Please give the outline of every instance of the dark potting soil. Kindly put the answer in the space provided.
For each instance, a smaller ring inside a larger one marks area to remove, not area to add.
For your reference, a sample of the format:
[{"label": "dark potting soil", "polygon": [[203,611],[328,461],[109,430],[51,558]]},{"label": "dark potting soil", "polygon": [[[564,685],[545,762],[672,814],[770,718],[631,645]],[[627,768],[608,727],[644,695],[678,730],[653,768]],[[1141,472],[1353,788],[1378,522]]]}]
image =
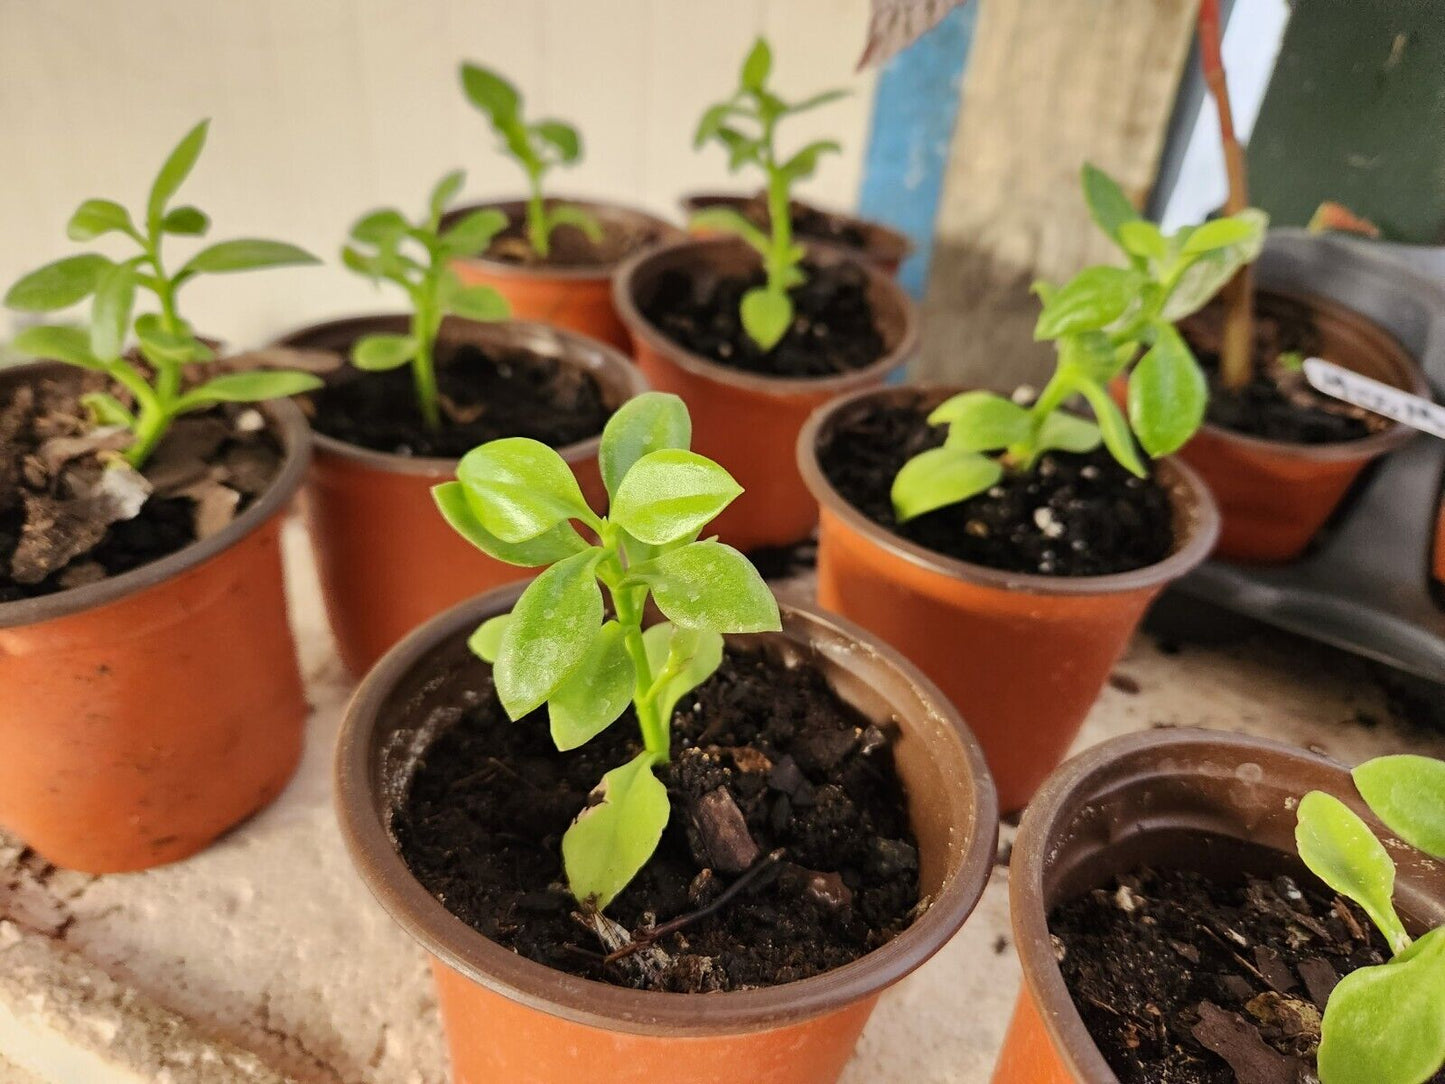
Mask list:
[{"label": "dark potting soil", "polygon": [[[635,252],[661,239],[661,230],[649,223],[633,224],[603,215],[596,215],[602,230],[602,238],[594,242],[579,227],[563,224],[551,233],[548,256],[539,256],[527,239],[525,217],[518,216],[510,220],[508,226],[495,237],[484,254],[486,258],[520,266],[543,268],[604,268],[619,263]],[[472,208],[450,213],[443,224],[448,225],[469,212]]]},{"label": "dark potting soil", "polygon": [[1156,564],[1170,553],[1175,539],[1168,493],[1154,481],[1135,478],[1102,449],[1086,454],[1047,452],[1028,474],[1010,474],[985,493],[900,524],[895,521],[890,494],[893,480],[904,463],[920,452],[942,445],[947,429],[929,425],[921,405],[871,403],[839,427],[817,448],[822,471],[841,496],[871,520],[905,539],[947,556],[1002,570],[1060,576],[1090,576],[1123,572]]},{"label": "dark potting soil", "polygon": [[[1093,1039],[1123,1084],[1301,1084],[1314,1069],[1321,1017],[1333,985],[1356,968],[1383,963],[1390,957],[1384,940],[1360,910],[1317,883],[1284,876],[1213,881],[1191,871],[1141,869],[1056,909],[1049,918],[1063,977]],[[1443,1071],[1430,1084],[1445,1084]]]},{"label": "dark potting soil", "polygon": [[578,366],[523,350],[490,351],[471,344],[438,346],[437,375],[443,424],[437,432],[428,431],[417,407],[410,366],[384,372],[363,372],[346,365],[323,389],[310,395],[313,423],[318,431],[347,443],[377,451],[409,456],[455,458],[490,440],[506,437],[529,437],[558,448],[599,435],[610,414],[597,379]]},{"label": "dark potting soil", "polygon": [[724,276],[701,284],[682,270],[660,274],[653,293],[640,304],[643,315],[670,339],[691,352],[736,369],[785,378],[829,377],[865,368],[883,356],[886,350],[867,295],[868,274],[857,264],[845,263],[823,266],[804,261],[805,282],[789,291],[795,310],[792,326],[772,349],[764,352],[745,332],[738,309],[746,291],[763,284],[765,277],[761,269],[747,276]]},{"label": "dark potting soil", "polygon": [[122,432],[94,431],[79,396],[107,387],[99,373],[16,386],[0,403],[0,603],[48,595],[125,573],[170,555],[219,530],[247,508],[272,483],[284,459],[281,445],[254,408],[229,404],[177,419],[139,474],[113,462],[128,440]]},{"label": "dark potting soil", "polygon": [[1358,440],[1391,426],[1389,420],[1312,390],[1301,372],[1278,363],[1281,354],[1318,355],[1319,337],[1307,306],[1284,296],[1264,294],[1257,296],[1254,329],[1254,372],[1251,382],[1241,390],[1226,389],[1221,382],[1219,368],[1225,309],[1217,302],[1183,320],[1178,327],[1200,361],[1211,387],[1206,420],[1231,431],[1261,438],[1307,445]]},{"label": "dark potting soil", "polygon": [[[567,891],[560,859],[560,839],[602,776],[640,751],[632,709],[600,736],[578,750],[560,755],[551,744],[545,708],[515,723],[507,719],[488,683],[479,705],[439,735],[423,756],[390,825],[401,854],[419,881],[463,921],[505,947],[556,969],[618,985],[681,992],[732,990],[791,982],[839,967],[880,946],[908,926],[919,909],[918,861],[888,736],[839,699],[812,665],[787,666],[762,650],[729,650],[718,672],[679,704],[673,720],[673,761],[658,770],[671,798],[672,815],[657,854],[606,911],[630,933],[722,903],[721,907],[654,942],[663,957],[640,953],[606,964],[607,947],[577,917],[578,906]],[[722,897],[746,869],[749,878],[733,898]]]}]

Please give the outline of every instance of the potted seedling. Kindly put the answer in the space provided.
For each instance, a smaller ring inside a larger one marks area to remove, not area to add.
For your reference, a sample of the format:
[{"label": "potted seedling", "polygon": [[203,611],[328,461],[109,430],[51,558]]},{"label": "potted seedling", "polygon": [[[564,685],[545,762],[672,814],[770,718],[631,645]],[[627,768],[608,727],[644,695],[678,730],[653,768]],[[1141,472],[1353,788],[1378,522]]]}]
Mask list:
[{"label": "potted seedling", "polygon": [[469,61],[459,68],[463,94],[487,119],[500,142],[500,149],[523,170],[528,188],[525,198],[470,206],[454,213],[462,215],[484,207],[502,212],[506,222],[486,248],[456,261],[456,270],[466,283],[489,285],[507,297],[516,316],[572,330],[625,350],[630,342],[612,303],[612,280],[620,264],[633,253],[677,234],[667,222],[638,210],[609,203],[555,198],[546,193],[543,180],[557,166],[574,166],[582,160],[583,142],[575,126],[554,118],[530,120],[524,116],[522,96],[510,82],[496,72]]},{"label": "potted seedling", "polygon": [[1055,773],[1026,813],[1010,861],[1010,906],[1025,980],[993,1084],[1103,1084],[1120,1080],[1234,1080],[1262,1084],[1317,1080],[1322,1084],[1421,1084],[1436,1080],[1445,1061],[1440,926],[1445,923],[1445,874],[1436,860],[1445,849],[1440,792],[1445,765],[1419,756],[1389,756],[1366,762],[1351,772],[1324,758],[1261,739],[1186,729],[1133,735],[1093,748]]},{"label": "potted seedling", "polygon": [[177,263],[167,242],[208,232],[207,214],[174,198],[203,151],[209,124],[202,122],[186,134],[162,164],[139,216],[110,199],[86,199],[70,218],[66,233],[80,243],[113,235],[127,244],[120,257],[87,250],[22,276],[5,295],[5,305],[26,312],[56,312],[90,299],[86,322],[31,326],[16,336],[15,349],[42,360],[0,373],[0,689],[7,690],[0,718],[0,822],[57,865],[97,872],[138,869],[186,857],[279,794],[298,760],[306,711],[286,614],[279,545],[280,524],[305,470],[310,445],[303,417],[285,397],[317,385],[306,372],[260,370],[256,357],[216,361],[215,344],[200,337],[180,311],[182,288],[209,274],[313,263],[315,258],[291,244],[252,238],[214,243]]},{"label": "potted seedling", "polygon": [[696,447],[737,475],[747,494],[718,521],[720,535],[743,549],[791,545],[806,539],[816,525],[816,510],[791,462],[796,435],[811,410],[848,390],[877,387],[906,363],[917,347],[917,319],[910,301],[889,277],[840,250],[801,244],[794,238],[788,213],[792,185],[812,174],[820,158],[838,148],[832,141],[818,141],[786,154],[777,146],[777,128],[784,119],[831,99],[832,92],[789,104],[769,89],[773,55],[766,41],[758,40],[744,59],[735,93],[703,114],[697,142],[716,141],[726,147],[734,167],[754,166],[765,176],[769,202],[776,211],[765,230],[725,207],[702,211],[693,221],[732,236],[684,241],[634,258],[618,276],[615,301],[634,339],[634,354],[653,387],[681,395],[692,411]]},{"label": "potted seedling", "polygon": [[[896,388],[855,394],[815,413],[798,441],[799,468],[822,509],[818,564],[819,601],[895,644],[945,689],[981,737],[1005,809],[1018,809],[1064,754],[1147,605],[1162,587],[1206,557],[1218,528],[1212,501],[1192,473],[1166,457],[1191,438],[1205,412],[1206,379],[1173,324],[1177,313],[1203,302],[1258,235],[1257,223],[1239,216],[1167,238],[1145,223],[1124,232],[1152,255],[1127,267],[1091,266],[1058,289],[1044,284],[1036,337],[1056,344],[1057,366],[1041,392],[1021,389],[1011,399],[979,390]],[[1127,382],[1127,415],[1109,396],[1114,381]],[[1103,176],[1087,170],[1086,186]]]},{"label": "potted seedling", "polygon": [[455,262],[485,249],[507,224],[500,210],[482,209],[449,218],[445,212],[464,184],[464,174],[455,171],[440,179],[415,220],[390,207],[368,213],[356,222],[341,257],[356,273],[398,289],[408,300],[409,312],[332,321],[300,330],[281,340],[284,347],[329,352],[333,361],[323,387],[305,399],[318,443],[307,515],[328,614],[344,663],[359,676],[410,629],[462,599],[528,574],[510,564],[475,559],[463,542],[431,515],[430,487],[455,473],[458,458],[481,441],[504,436],[526,436],[550,444],[579,469],[590,493],[601,492],[596,465],[597,439],[609,413],[644,386],[628,360],[600,343],[534,323],[507,320],[508,302],[490,286],[462,282]]},{"label": "potted seedling", "polygon": [[997,833],[992,789],[971,736],[941,694],[897,654],[818,610],[778,605],[743,554],[701,534],[741,489],[722,467],[689,449],[689,414],[676,397],[651,392],[629,402],[608,422],[599,451],[610,511],[595,512],[565,462],[542,443],[516,438],[489,442],[462,458],[455,481],[436,487],[436,503],[458,533],[492,558],[547,567],[537,578],[464,603],[417,631],[383,660],[358,690],[339,739],[337,792],[344,837],[371,891],[432,956],[456,1076],[465,1080],[665,1079],[685,1084],[734,1079],[771,1084],[820,1084],[837,1079],[879,991],[922,962],[958,928],[983,890]]}]

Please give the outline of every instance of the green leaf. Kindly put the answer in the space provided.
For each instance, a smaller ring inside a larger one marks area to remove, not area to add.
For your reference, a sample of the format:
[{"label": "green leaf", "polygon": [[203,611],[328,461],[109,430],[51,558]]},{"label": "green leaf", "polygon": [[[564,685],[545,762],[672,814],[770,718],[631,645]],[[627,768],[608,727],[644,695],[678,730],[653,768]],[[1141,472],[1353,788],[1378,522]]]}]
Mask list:
[{"label": "green leaf", "polygon": [[841,153],[841,145],[833,140],[823,140],[808,144],[793,155],[780,167],[780,171],[791,181],[806,179],[814,173],[820,156],[826,153]]},{"label": "green leaf", "polygon": [[441,178],[433,188],[428,200],[429,220],[433,229],[440,220],[446,208],[458,194],[465,183],[466,175],[463,170],[454,170]]},{"label": "green leaf", "polygon": [[632,701],[635,678],[634,664],[626,649],[622,627],[615,621],[606,621],[586,653],[548,700],[551,736],[557,749],[564,752],[581,746],[611,725]]},{"label": "green leaf", "polygon": [[239,239],[210,245],[192,257],[177,274],[177,280],[201,273],[227,273],[272,267],[316,264],[320,262],[317,258],[299,247],[288,243],[261,239]]},{"label": "green leaf", "polygon": [[386,208],[369,212],[354,223],[350,231],[350,236],[357,241],[374,245],[380,245],[393,242],[410,228],[410,224],[396,209]]},{"label": "green leaf", "polygon": [[1030,413],[1022,407],[1005,398],[983,391],[972,391],[953,396],[934,409],[927,420],[933,425],[948,425],[947,447],[965,451],[981,451],[999,449],[1027,440],[1031,435],[1032,425]]},{"label": "green leaf", "polygon": [[67,225],[66,231],[69,239],[80,243],[111,232],[134,232],[133,222],[128,211],[117,202],[106,199],[87,199],[76,209]]},{"label": "green leaf", "polygon": [[459,462],[457,476],[465,491],[469,506],[483,527],[504,542],[519,543],[534,539],[558,524],[576,518],[595,526],[599,520],[587,505],[570,467],[554,449],[534,439],[515,437],[491,441],[467,453]]},{"label": "green leaf", "polygon": [[494,208],[483,208],[468,213],[441,234],[440,240],[449,255],[472,256],[486,249],[497,234],[506,228],[508,220],[504,213]]},{"label": "green leaf", "polygon": [[91,311],[90,345],[92,353],[103,362],[113,361],[123,353],[134,300],[136,284],[134,268],[128,263],[116,264],[104,274],[98,283]]},{"label": "green leaf", "polygon": [[410,335],[394,334],[376,334],[363,337],[354,343],[351,352],[351,361],[356,368],[368,371],[385,371],[397,368],[410,362],[416,352],[416,342]]},{"label": "green leaf", "polygon": [[1318,1052],[1319,1078],[1327,1084],[1425,1084],[1445,1063],[1445,960],[1445,927],[1430,931],[1393,960],[1383,965],[1360,968],[1345,977],[1330,994],[1322,1023],[1322,1040]]},{"label": "green leaf", "polygon": [[1355,784],[1372,811],[1399,838],[1436,859],[1445,859],[1445,762],[1418,755],[1394,755],[1374,758],[1356,767],[1352,773]]},{"label": "green leaf", "polygon": [[693,536],[744,491],[725,469],[703,456],[681,449],[662,449],[647,453],[633,463],[622,479],[613,498],[610,519],[640,541],[653,545],[662,545]]},{"label": "green leaf", "polygon": [[550,566],[528,585],[512,610],[512,618],[503,634],[493,671],[498,697],[511,719],[520,719],[547,700],[580,661],[599,632],[603,617],[603,597],[593,571],[605,552],[594,546]]},{"label": "green leaf", "polygon": [[771,72],[772,64],[772,53],[768,42],[760,37],[755,42],[745,59],[740,71],[740,83],[745,89],[755,92],[762,90]]},{"label": "green leaf", "polygon": [[695,131],[694,138],[694,148],[701,148],[708,139],[715,137],[724,126],[729,117],[737,111],[737,107],[730,101],[711,106],[704,112]]},{"label": "green leaf", "polygon": [[804,112],[833,102],[849,96],[850,91],[843,89],[833,89],[816,94],[787,107],[787,113],[794,114]]},{"label": "green leaf", "polygon": [[1171,323],[1157,326],[1155,342],[1133,370],[1128,382],[1128,406],[1130,423],[1141,445],[1153,458],[1168,455],[1179,449],[1196,433],[1204,418],[1209,393],[1206,379],[1188,346]]},{"label": "green leaf", "polygon": [[[174,333],[166,329],[160,315],[153,313],[145,313],[135,319],[135,330],[146,358],[184,364],[191,361],[213,360],[214,353],[190,333]],[[184,332],[190,331],[187,325]]]},{"label": "green leaf", "polygon": [[1186,255],[1200,254],[1254,241],[1258,230],[1258,224],[1242,217],[1227,217],[1206,222],[1193,230],[1182,247],[1182,253]]},{"label": "green leaf", "polygon": [[288,397],[321,388],[323,382],[313,374],[287,370],[253,370],[219,376],[184,395],[176,404],[178,411],[196,410],[219,402],[253,403]]},{"label": "green leaf", "polygon": [[1091,216],[1100,229],[1116,241],[1120,241],[1120,227],[1126,223],[1140,219],[1139,213],[1118,184],[1108,175],[1087,162],[1082,169],[1082,183],[1084,194]]},{"label": "green leaf", "polygon": [[461,70],[461,79],[464,91],[468,99],[491,118],[494,123],[516,117],[521,99],[512,84],[498,74],[473,63],[463,63]]},{"label": "green leaf", "polygon": [[582,153],[581,139],[576,128],[560,120],[549,119],[538,122],[530,127],[532,132],[556,149],[561,163],[570,163],[576,161]]},{"label": "green leaf", "polygon": [[1163,261],[1170,256],[1170,246],[1157,225],[1141,218],[1121,224],[1118,230],[1118,242],[1127,254],[1150,260]]},{"label": "green leaf", "polygon": [[532,539],[518,543],[505,543],[483,527],[468,503],[463,486],[458,482],[447,482],[432,488],[435,503],[450,526],[469,542],[488,555],[505,563],[523,567],[538,567],[554,563],[588,549],[587,543],[569,522],[563,521]]},{"label": "green leaf", "polygon": [[89,334],[80,328],[65,326],[42,325],[25,328],[14,337],[12,344],[14,349],[23,354],[36,358],[61,361],[82,368],[103,371],[104,367],[91,351]]},{"label": "green leaf", "polygon": [[494,664],[500,652],[503,635],[511,621],[511,613],[506,613],[489,618],[479,626],[468,639],[468,647],[477,657],[490,664]]},{"label": "green leaf", "polygon": [[566,225],[578,229],[593,243],[601,242],[605,235],[602,225],[595,216],[581,208],[570,204],[558,204],[549,211],[549,220],[552,227]]},{"label": "green leaf", "polygon": [[1091,381],[1080,381],[1078,389],[1089,403],[1094,412],[1104,445],[1118,462],[1137,477],[1144,478],[1148,476],[1148,472],[1139,456],[1128,422],[1124,415],[1103,387]]},{"label": "green leaf", "polygon": [[1102,436],[1099,426],[1083,418],[1061,411],[1055,411],[1046,417],[1040,428],[1035,444],[1039,453],[1053,449],[1080,454],[1092,451],[1101,444]]},{"label": "green leaf", "polygon": [[92,392],[82,395],[80,402],[89,412],[96,426],[120,426],[131,429],[135,428],[136,420],[133,414],[115,397],[105,392]]},{"label": "green leaf", "polygon": [[659,609],[675,625],[683,628],[712,630],[721,633],[776,631],[781,627],[777,603],[762,577],[744,555],[730,546],[711,540],[691,543],[663,553],[652,560],[629,570],[628,580],[647,584]]},{"label": "green leaf", "polygon": [[90,295],[98,286],[102,276],[115,265],[110,260],[100,254],[88,253],[65,258],[43,266],[23,276],[11,286],[4,299],[4,304],[10,308],[25,311],[45,312],[66,308]]},{"label": "green leaf", "polygon": [[791,324],[793,317],[793,306],[791,300],[785,292],[772,290],[764,286],[748,290],[742,298],[740,313],[744,328],[750,337],[763,350],[771,350],[782,338]]},{"label": "green leaf", "polygon": [[[678,701],[712,675],[721,664],[724,648],[723,634],[712,630],[679,628],[665,621],[647,628],[643,634],[646,653],[656,685],[652,694],[659,718],[670,722]],[[672,677],[661,680],[670,669]]]},{"label": "green leaf", "polygon": [[511,315],[511,308],[506,298],[493,287],[478,284],[463,287],[447,297],[446,306],[449,311],[466,319],[482,322],[494,322],[508,319]]},{"label": "green leaf", "polygon": [[646,864],[656,850],[670,815],[670,805],[666,789],[653,773],[654,754],[645,751],[625,765],[606,773],[594,796],[598,801],[582,811],[562,839],[563,861],[571,891],[578,900],[601,910],[608,906]]},{"label": "green leaf", "polygon": [[607,422],[600,441],[599,452],[600,472],[608,494],[614,497],[628,472],[639,459],[653,452],[666,449],[687,450],[691,439],[691,421],[686,405],[677,395],[659,392],[645,392],[624,403]]},{"label": "green leaf", "polygon": [[1122,316],[1137,295],[1143,281],[1139,273],[1131,269],[1101,266],[1087,268],[1057,290],[1042,308],[1035,330],[1035,339],[1041,341],[1079,332],[1105,328]]},{"label": "green leaf", "polygon": [[1160,316],[1163,321],[1174,322],[1201,309],[1241,268],[1257,259],[1264,246],[1269,218],[1263,211],[1248,209],[1232,217],[1246,221],[1254,227],[1249,238],[1239,243],[1196,256],[1183,272],[1164,303]]},{"label": "green leaf", "polygon": [[1320,791],[1312,791],[1301,799],[1297,812],[1296,840],[1299,856],[1309,869],[1332,889],[1357,903],[1385,935],[1393,953],[1399,953],[1411,943],[1392,904],[1396,867],[1388,853],[1363,820],[1339,799]]},{"label": "green leaf", "polygon": [[166,205],[191,172],[206,142],[209,120],[203,120],[190,130],[173,149],[163,164],[152,185],[147,204],[147,222],[160,224]]},{"label": "green leaf", "polygon": [[999,481],[1002,476],[1002,468],[994,459],[956,448],[942,447],[925,451],[906,462],[895,477],[891,491],[891,497],[896,519],[902,523],[937,509],[963,501],[984,491]]},{"label": "green leaf", "polygon": [[172,234],[186,236],[199,236],[204,234],[210,226],[210,218],[197,207],[187,205],[175,208],[166,213],[161,223],[162,230]]},{"label": "green leaf", "polygon": [[766,254],[770,246],[770,240],[766,233],[735,209],[720,206],[706,208],[694,213],[689,220],[690,228],[706,230],[714,230],[739,236],[758,252]]}]

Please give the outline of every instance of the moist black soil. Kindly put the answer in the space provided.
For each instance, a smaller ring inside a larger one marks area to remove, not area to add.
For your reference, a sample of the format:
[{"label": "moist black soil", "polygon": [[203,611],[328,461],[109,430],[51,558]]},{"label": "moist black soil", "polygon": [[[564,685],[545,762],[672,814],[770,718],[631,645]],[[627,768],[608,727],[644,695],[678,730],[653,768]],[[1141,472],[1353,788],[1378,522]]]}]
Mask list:
[{"label": "moist black soil", "polygon": [[[1049,919],[1063,977],[1093,1039],[1123,1084],[1298,1084],[1314,1071],[1320,1019],[1334,984],[1357,968],[1385,962],[1390,957],[1383,939],[1360,910],[1312,879],[1297,881],[1287,876],[1214,881],[1189,871],[1141,869],[1056,909]],[[1432,1084],[1445,1084],[1444,1071],[1432,1078]]]},{"label": "moist black soil", "polygon": [[[603,231],[602,238],[594,243],[581,229],[571,225],[560,225],[551,234],[547,257],[538,256],[527,239],[525,219],[522,215],[511,219],[507,227],[495,237],[484,254],[485,258],[520,266],[563,269],[588,268],[605,268],[619,263],[635,252],[662,239],[662,230],[647,222],[632,224],[600,214],[597,220]],[[475,208],[468,208],[446,215],[443,225],[448,226]],[[549,206],[559,202],[548,200]]]},{"label": "moist black soil", "polygon": [[868,276],[859,264],[844,263],[822,266],[805,261],[802,267],[807,281],[789,291],[795,309],[792,326],[772,349],[764,352],[744,331],[739,311],[743,294],[766,281],[761,269],[749,275],[699,279],[679,270],[661,274],[650,297],[641,299],[641,313],[670,339],[691,352],[736,369],[785,378],[830,377],[864,368],[885,355],[885,343],[877,328],[867,290]]},{"label": "moist black soil", "polygon": [[1042,455],[1032,473],[1009,473],[987,492],[900,524],[895,520],[890,493],[893,481],[903,464],[922,451],[942,445],[948,429],[930,425],[921,403],[865,403],[822,442],[817,453],[824,474],[842,497],[875,523],[910,541],[944,555],[1001,570],[1059,576],[1091,576],[1124,572],[1158,563],[1170,553],[1175,543],[1169,494],[1156,481],[1137,478],[1116,463],[1103,448],[1084,455],[1053,452]]},{"label": "moist black soil", "polygon": [[610,415],[597,379],[580,367],[522,350],[484,350],[474,344],[438,344],[437,377],[444,425],[435,433],[426,427],[417,406],[410,366],[384,372],[361,372],[348,365],[332,376],[324,389],[310,395],[313,423],[317,430],[340,441],[377,451],[408,456],[457,458],[487,441],[504,437],[529,437],[558,448],[599,435]]},{"label": "moist black soil", "polygon": [[[869,247],[869,233],[860,223],[847,217],[822,210],[802,201],[794,200],[790,202],[790,217],[793,234],[800,238],[834,244],[867,251]],[[724,200],[711,206],[733,206],[751,222],[764,230],[772,228],[765,192],[760,192],[750,198],[734,204]]]},{"label": "moist black soil", "polygon": [[1219,370],[1225,308],[1217,302],[1180,322],[1180,330],[1198,357],[1211,387],[1206,420],[1231,431],[1261,438],[1305,445],[1358,440],[1391,426],[1387,419],[1313,391],[1300,371],[1278,363],[1281,354],[1319,355],[1319,338],[1307,305],[1279,295],[1261,294],[1256,299],[1253,378],[1242,390],[1224,389]]},{"label": "moist black soil", "polygon": [[673,727],[673,761],[658,770],[672,801],[672,816],[656,855],[606,912],[630,932],[688,915],[718,900],[747,868],[753,879],[720,909],[655,942],[667,958],[649,977],[633,957],[607,964],[598,937],[574,917],[577,906],[564,887],[559,840],[603,774],[640,752],[632,709],[603,734],[578,750],[560,755],[550,742],[545,708],[515,723],[507,720],[488,684],[478,706],[440,734],[425,754],[391,823],[399,850],[419,881],[463,921],[503,946],[558,970],[619,985],[683,992],[734,990],[790,982],[842,966],[886,942],[910,924],[919,906],[917,855],[888,736],[837,698],[812,665],[787,666],[763,651],[729,650],[718,672],[679,704]]},{"label": "moist black soil", "polygon": [[[48,595],[127,572],[178,552],[241,513],[271,484],[283,460],[282,446],[271,431],[242,423],[243,416],[259,419],[254,408],[226,405],[178,419],[141,472],[151,492],[134,517],[111,522],[102,497],[86,496],[108,468],[106,462],[126,441],[94,437],[80,394],[107,387],[100,374],[85,374],[61,380],[47,379],[32,385],[18,385],[0,397],[0,603]],[[36,568],[54,569],[36,580]]]}]

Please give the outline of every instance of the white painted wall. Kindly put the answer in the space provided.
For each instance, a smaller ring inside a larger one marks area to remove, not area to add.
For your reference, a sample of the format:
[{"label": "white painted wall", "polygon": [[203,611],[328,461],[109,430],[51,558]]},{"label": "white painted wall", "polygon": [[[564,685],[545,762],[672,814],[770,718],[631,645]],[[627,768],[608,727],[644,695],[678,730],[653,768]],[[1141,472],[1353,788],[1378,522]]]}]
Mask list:
[{"label": "white painted wall", "polygon": [[[786,138],[840,137],[846,153],[827,162],[806,193],[821,202],[850,207],[856,198],[872,97],[871,76],[853,75],[866,28],[867,0],[459,0],[0,0],[0,288],[31,267],[78,249],[63,237],[66,218],[82,198],[105,195],[131,206],[143,202],[149,178],[173,143],[200,117],[213,117],[209,146],[182,197],[212,213],[214,240],[243,235],[270,236],[302,244],[327,260],[328,267],[237,275],[195,284],[185,299],[191,319],[204,331],[247,346],[297,324],[339,313],[396,304],[334,263],[348,225],[360,212],[383,203],[418,211],[431,182],[448,168],[468,168],[466,195],[480,198],[517,193],[521,175],[494,151],[490,130],[459,93],[455,65],[463,57],[498,67],[520,84],[533,114],[555,114],[579,124],[587,144],[586,161],[553,182],[562,193],[612,198],[675,215],[675,198],[688,188],[732,186],[720,150],[692,151],[691,130],[703,108],[731,88],[740,59],[756,33],[766,33],[775,47],[778,86],[789,96],[843,84],[856,92],[846,101],[795,120]],[[13,325],[0,315],[0,338]]]}]

